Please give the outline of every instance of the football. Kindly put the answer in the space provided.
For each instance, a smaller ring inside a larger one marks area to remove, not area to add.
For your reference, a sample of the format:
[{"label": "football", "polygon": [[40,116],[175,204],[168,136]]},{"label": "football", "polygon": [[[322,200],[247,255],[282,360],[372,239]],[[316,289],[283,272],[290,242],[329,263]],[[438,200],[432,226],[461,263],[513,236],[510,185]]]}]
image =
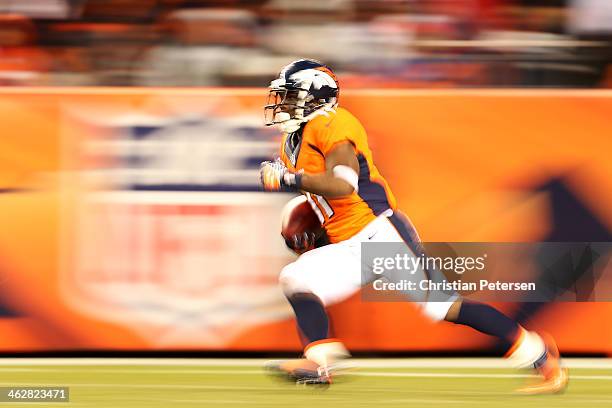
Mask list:
[{"label": "football", "polygon": [[286,241],[291,239],[295,235],[299,235],[305,232],[314,233],[317,238],[321,237],[323,233],[323,229],[320,221],[308,202],[306,196],[301,195],[289,201],[282,210],[281,221],[281,235]]}]

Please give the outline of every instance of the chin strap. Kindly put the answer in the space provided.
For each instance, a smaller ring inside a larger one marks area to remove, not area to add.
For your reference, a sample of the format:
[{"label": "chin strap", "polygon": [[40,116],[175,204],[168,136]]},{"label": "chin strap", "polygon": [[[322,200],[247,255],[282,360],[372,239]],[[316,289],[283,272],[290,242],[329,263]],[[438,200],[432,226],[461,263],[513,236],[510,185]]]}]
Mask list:
[{"label": "chin strap", "polygon": [[320,115],[327,116],[331,113],[335,113],[335,110],[338,104],[334,103],[335,104],[329,104],[324,106],[305,117],[301,118],[290,118],[289,114],[285,112],[280,112],[276,114],[275,119],[277,125],[281,132],[286,133],[291,133],[297,131],[300,127],[302,123],[307,122],[311,120]]},{"label": "chin strap", "polygon": [[285,121],[278,124],[279,129],[284,133],[292,133],[296,131],[300,128],[302,121],[294,119],[290,119],[290,120]]}]

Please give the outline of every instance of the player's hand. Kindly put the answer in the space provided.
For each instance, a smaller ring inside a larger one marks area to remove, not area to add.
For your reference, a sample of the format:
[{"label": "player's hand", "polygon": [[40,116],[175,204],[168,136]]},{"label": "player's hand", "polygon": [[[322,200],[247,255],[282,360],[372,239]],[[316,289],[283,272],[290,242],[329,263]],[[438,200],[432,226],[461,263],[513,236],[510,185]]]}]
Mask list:
[{"label": "player's hand", "polygon": [[301,183],[301,174],[289,171],[282,161],[278,160],[272,161],[266,161],[260,164],[260,181],[265,191],[298,191]]},{"label": "player's hand", "polygon": [[303,232],[305,233],[293,235],[290,239],[285,240],[287,247],[295,252],[300,255],[315,248],[316,237],[313,232]]}]

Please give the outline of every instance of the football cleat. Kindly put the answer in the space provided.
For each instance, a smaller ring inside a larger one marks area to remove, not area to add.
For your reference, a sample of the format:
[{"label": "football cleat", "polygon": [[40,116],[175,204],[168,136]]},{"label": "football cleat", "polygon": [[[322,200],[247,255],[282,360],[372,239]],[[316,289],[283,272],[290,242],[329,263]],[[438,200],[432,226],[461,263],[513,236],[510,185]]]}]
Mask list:
[{"label": "football cleat", "polygon": [[267,363],[264,368],[270,373],[276,376],[300,385],[308,386],[327,387],[332,383],[332,377],[339,375],[353,368],[345,362],[350,355],[342,343],[335,338],[316,341],[309,344],[305,347],[304,354],[306,358],[294,360],[276,361],[272,361]]},{"label": "football cleat", "polygon": [[331,376],[327,373],[323,373],[317,364],[307,359],[298,359],[294,360],[269,361],[264,367],[266,371],[276,377],[296,384],[305,386],[326,387],[331,384]]},{"label": "football cleat", "polygon": [[532,384],[517,389],[517,393],[525,395],[552,394],[561,393],[568,387],[569,377],[567,368],[562,367],[561,360],[558,348],[554,340],[551,336],[544,334],[542,337],[546,347],[546,351],[539,361],[535,363],[536,370],[540,377],[538,381]]}]

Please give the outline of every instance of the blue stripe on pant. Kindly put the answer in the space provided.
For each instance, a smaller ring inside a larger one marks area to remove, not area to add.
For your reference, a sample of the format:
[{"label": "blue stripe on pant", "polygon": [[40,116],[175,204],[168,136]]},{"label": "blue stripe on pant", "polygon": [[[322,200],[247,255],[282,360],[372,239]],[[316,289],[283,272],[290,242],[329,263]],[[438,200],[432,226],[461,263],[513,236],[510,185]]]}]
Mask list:
[{"label": "blue stripe on pant", "polygon": [[[425,250],[421,243],[420,238],[415,228],[407,216],[397,209],[388,219],[391,223],[410,250],[415,256],[419,257],[425,254]],[[430,278],[430,274],[428,270],[424,270],[429,280]]]},{"label": "blue stripe on pant", "polygon": [[[427,257],[426,251],[415,228],[409,219],[400,211],[395,211],[392,215],[388,217],[389,220],[411,252],[417,257]],[[461,296],[456,291],[443,291],[429,291],[427,297],[429,302],[444,302],[453,301]],[[436,269],[423,268],[426,278],[430,281],[436,283],[440,283],[448,280],[444,274],[440,270]]]}]

